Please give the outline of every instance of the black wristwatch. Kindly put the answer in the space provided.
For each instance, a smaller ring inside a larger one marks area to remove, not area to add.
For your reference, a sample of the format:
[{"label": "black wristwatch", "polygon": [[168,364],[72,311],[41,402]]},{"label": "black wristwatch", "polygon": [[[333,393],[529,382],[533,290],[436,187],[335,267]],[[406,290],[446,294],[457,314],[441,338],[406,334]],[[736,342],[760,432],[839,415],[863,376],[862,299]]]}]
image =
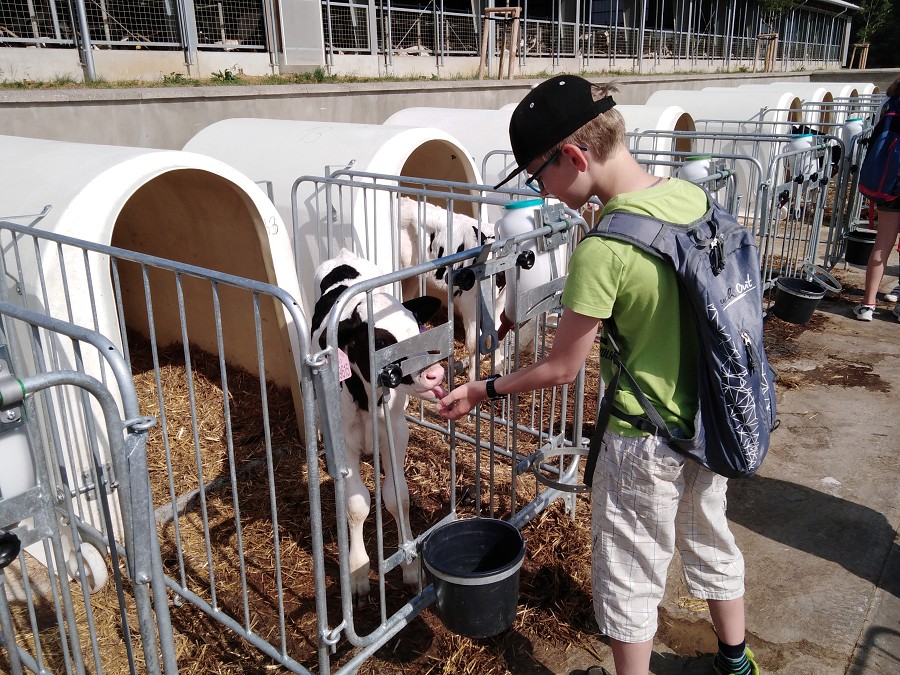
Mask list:
[{"label": "black wristwatch", "polygon": [[506,394],[499,394],[495,388],[494,383],[500,376],[499,374],[495,374],[490,376],[485,380],[486,392],[490,400],[496,400],[504,398]]}]

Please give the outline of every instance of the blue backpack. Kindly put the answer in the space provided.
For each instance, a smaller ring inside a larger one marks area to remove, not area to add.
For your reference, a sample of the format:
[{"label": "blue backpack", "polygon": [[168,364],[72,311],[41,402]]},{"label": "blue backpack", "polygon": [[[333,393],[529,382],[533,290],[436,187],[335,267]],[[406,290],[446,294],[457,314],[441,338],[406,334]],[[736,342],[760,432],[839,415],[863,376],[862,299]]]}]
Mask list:
[{"label": "blue backpack", "polygon": [[888,99],[885,108],[868,141],[868,148],[859,173],[858,189],[860,193],[872,200],[889,202],[900,197],[900,97]]},{"label": "blue backpack", "polygon": [[[590,486],[602,438],[611,414],[650,434],[662,436],[673,449],[728,478],[753,476],[768,452],[770,432],[777,428],[774,376],[765,354],[763,342],[763,304],[760,259],[752,234],[707,194],[709,209],[701,219],[688,225],[669,223],[639,214],[616,212],[604,217],[588,235],[621,240],[669,262],[674,267],[680,286],[682,299],[688,302],[695,320],[698,339],[699,405],[692,438],[685,438],[680,429],[670,429],[623,364],[616,340],[615,325],[609,320],[604,321],[605,342],[600,354],[612,361],[616,369],[598,409],[598,417],[585,468],[584,482]],[[613,399],[623,374],[643,409],[645,416],[628,416],[613,407]]]}]

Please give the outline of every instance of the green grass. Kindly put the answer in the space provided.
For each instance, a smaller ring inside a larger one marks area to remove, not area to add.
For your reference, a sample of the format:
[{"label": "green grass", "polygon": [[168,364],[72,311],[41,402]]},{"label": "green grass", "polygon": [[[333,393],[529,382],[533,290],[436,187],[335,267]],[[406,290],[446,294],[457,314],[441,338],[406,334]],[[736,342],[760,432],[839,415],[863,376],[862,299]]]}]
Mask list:
[{"label": "green grass", "polygon": [[[46,81],[4,78],[0,71],[0,90],[108,89],[188,87],[230,86],[249,85],[280,85],[404,81],[426,81],[438,79],[430,76],[412,77],[366,77],[350,75],[328,75],[322,67],[311,72],[277,75],[254,76],[245,74],[239,70],[226,69],[214,72],[207,78],[192,78],[177,72],[162,75],[157,80],[107,80],[83,81],[77,80],[71,75],[58,76]],[[461,76],[447,79],[474,79]]]},{"label": "green grass", "polygon": [[[0,90],[114,89],[189,87],[319,84],[396,82],[476,80],[476,75],[455,73],[447,77],[429,75],[401,77],[397,76],[384,76],[332,75],[321,67],[313,71],[300,73],[256,76],[244,74],[240,68],[224,69],[213,73],[207,78],[192,78],[177,72],[162,74],[155,80],[98,80],[87,82],[79,80],[70,74],[57,75],[48,81],[40,81],[28,79],[10,79],[0,70]],[[587,78],[608,78],[639,75],[634,69],[611,69],[578,73]],[[642,76],[660,76],[709,74],[708,71],[687,71],[657,73],[643,73]],[[544,79],[560,73],[546,71],[517,77],[514,79]],[[727,71],[733,73],[750,72],[745,65]],[[717,73],[727,72],[718,69]]]}]

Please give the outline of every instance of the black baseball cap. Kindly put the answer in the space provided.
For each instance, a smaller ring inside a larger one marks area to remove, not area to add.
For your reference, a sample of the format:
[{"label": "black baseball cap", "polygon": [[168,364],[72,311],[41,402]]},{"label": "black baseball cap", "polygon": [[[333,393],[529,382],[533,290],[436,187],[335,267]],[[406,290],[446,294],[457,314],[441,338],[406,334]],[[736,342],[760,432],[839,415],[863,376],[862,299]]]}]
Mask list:
[{"label": "black baseball cap", "polygon": [[494,189],[501,187],[521,172],[536,158],[589,122],[615,105],[611,95],[595,101],[593,97],[592,84],[586,79],[573,75],[559,75],[544,81],[532,89],[513,111],[509,127],[510,142],[517,166],[503,181],[496,185]]}]

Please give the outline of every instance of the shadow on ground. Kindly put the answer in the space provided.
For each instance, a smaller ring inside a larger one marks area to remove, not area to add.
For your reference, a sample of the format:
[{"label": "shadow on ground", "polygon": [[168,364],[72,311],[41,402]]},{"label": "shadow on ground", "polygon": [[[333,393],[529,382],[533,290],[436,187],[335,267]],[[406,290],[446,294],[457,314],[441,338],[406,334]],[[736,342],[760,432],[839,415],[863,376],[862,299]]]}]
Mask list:
[{"label": "shadow on ground", "polygon": [[758,475],[748,480],[730,481],[728,519],[770,539],[838,564],[851,573],[882,588],[896,597],[900,597],[900,577],[887,575],[882,579],[882,571],[895,537],[895,531],[883,514],[865,506],[801,485],[778,479]]}]

